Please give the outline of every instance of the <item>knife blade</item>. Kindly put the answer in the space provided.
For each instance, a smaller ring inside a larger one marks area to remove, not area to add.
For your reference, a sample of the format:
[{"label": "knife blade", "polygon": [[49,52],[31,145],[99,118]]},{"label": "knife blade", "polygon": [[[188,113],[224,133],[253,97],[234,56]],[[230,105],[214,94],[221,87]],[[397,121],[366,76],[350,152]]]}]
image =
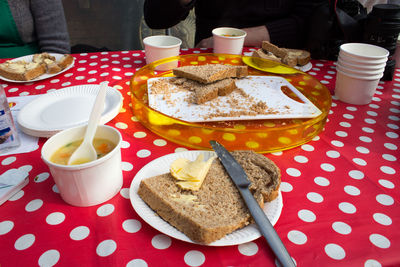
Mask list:
[{"label": "knife blade", "polygon": [[262,209],[261,208],[250,191],[249,186],[251,183],[242,167],[230,153],[220,144],[217,141],[211,140],[210,143],[227,172],[238,189],[260,231],[265,238],[270,247],[279,261],[284,266],[296,266],[284,245],[280,238]]}]

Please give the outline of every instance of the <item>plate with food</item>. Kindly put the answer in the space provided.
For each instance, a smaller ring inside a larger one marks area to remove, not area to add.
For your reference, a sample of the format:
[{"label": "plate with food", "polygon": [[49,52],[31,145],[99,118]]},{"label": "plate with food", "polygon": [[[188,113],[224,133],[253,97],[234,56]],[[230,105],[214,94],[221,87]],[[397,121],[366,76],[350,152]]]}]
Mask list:
[{"label": "plate with food", "polygon": [[[143,167],[136,175],[132,181],[129,192],[131,204],[138,215],[151,226],[166,235],[187,242],[211,246],[225,246],[242,244],[259,238],[261,235],[256,225],[252,223],[250,214],[238,191],[213,151],[186,151],[166,155],[152,161]],[[280,172],[278,167],[266,157],[251,151],[236,151],[232,154],[244,168],[250,179],[253,183],[251,187],[255,197],[273,226],[279,218],[283,207],[282,195],[279,189],[280,183]]]},{"label": "plate with food", "polygon": [[[20,111],[17,118],[18,125],[25,134],[40,137],[49,137],[60,131],[68,128],[86,124],[88,121],[94,102],[99,90],[99,85],[80,85],[68,87],[39,96],[24,106]],[[101,116],[100,123],[102,124],[106,123],[115,117],[119,112],[122,105],[122,96],[119,91],[112,87],[108,86],[106,96],[104,108]]]},{"label": "plate with food", "polygon": [[74,66],[74,57],[68,54],[48,53],[44,52],[44,53],[29,55],[6,61],[0,64],[0,79],[10,82],[21,83],[34,82],[50,78],[60,74],[68,70]]},{"label": "plate with food", "polygon": [[[181,67],[172,70],[177,77],[160,77],[148,79],[148,99],[150,107],[166,115],[188,122],[201,122],[247,120],[310,118],[319,116],[321,112],[317,107],[288,81],[282,77],[272,76],[253,76],[247,75],[247,66],[234,66],[211,64],[210,65]],[[286,89],[296,96],[296,100],[287,95]],[[229,70],[233,72],[233,77],[229,74]]]},{"label": "plate with food", "polygon": [[298,49],[281,48],[267,41],[262,41],[262,47],[250,53],[247,53],[243,58],[243,62],[248,65],[256,69],[272,73],[281,74],[289,74],[298,73],[297,69],[303,72],[309,71],[312,67],[311,59],[311,55],[309,51]]}]

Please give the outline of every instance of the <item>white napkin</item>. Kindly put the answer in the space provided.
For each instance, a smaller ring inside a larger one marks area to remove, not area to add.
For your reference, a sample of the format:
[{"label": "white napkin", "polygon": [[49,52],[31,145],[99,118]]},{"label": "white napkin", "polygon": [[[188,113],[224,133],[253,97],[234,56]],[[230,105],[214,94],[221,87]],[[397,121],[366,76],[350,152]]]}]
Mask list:
[{"label": "white napkin", "polygon": [[0,205],[2,204],[16,193],[29,182],[29,175],[27,171],[16,169],[10,169],[3,173],[0,177]]}]

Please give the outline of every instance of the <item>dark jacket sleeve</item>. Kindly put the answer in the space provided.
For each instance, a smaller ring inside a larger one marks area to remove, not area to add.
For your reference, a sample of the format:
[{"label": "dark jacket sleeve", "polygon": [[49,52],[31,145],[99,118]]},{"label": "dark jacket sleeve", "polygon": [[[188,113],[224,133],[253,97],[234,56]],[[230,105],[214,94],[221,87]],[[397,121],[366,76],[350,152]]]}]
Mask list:
[{"label": "dark jacket sleeve", "polygon": [[189,4],[185,6],[181,5],[179,0],[145,0],[143,9],[145,22],[150,28],[155,29],[166,29],[171,27],[177,24],[186,18],[193,7],[196,1],[194,0]]},{"label": "dark jacket sleeve", "polygon": [[70,53],[70,44],[69,35],[65,18],[64,11],[61,0],[36,0],[31,2],[31,12],[32,10],[35,25],[35,29],[41,51],[43,52]]},{"label": "dark jacket sleeve", "polygon": [[305,41],[307,39],[308,31],[308,27],[309,19],[315,8],[325,2],[330,0],[296,0],[293,8],[288,16],[266,23],[265,25],[269,31],[271,42],[277,45],[282,47],[293,48],[299,48],[304,47]]}]

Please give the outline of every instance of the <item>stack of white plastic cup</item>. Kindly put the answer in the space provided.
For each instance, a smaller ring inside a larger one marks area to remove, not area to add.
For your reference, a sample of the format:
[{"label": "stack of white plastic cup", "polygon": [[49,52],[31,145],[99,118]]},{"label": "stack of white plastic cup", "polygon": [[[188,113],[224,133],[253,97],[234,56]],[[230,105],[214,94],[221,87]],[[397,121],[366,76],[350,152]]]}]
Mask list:
[{"label": "stack of white plastic cup", "polygon": [[378,85],[379,81],[383,76],[386,63],[388,59],[389,51],[381,47],[369,44],[361,43],[349,43],[341,45],[336,68],[337,72],[336,81],[335,94],[338,99],[344,102],[358,105],[362,105],[370,103]]}]

